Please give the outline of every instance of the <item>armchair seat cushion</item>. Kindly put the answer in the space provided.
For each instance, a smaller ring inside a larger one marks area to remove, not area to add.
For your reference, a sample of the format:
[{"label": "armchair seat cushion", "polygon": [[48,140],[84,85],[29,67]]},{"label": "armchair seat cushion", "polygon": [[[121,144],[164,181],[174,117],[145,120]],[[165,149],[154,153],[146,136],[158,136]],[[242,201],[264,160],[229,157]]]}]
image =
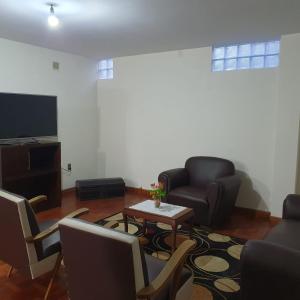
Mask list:
[{"label": "armchair seat cushion", "polygon": [[300,251],[300,238],[299,240],[300,232],[300,226],[299,221],[293,220],[282,220],[278,225],[274,227],[270,233],[266,236],[265,240],[285,247]]},{"label": "armchair seat cushion", "polygon": [[196,224],[209,225],[209,206],[207,201],[206,190],[203,188],[191,186],[182,186],[170,191],[167,198],[168,203],[181,206],[189,207],[194,209],[194,223]]},{"label": "armchair seat cushion", "polygon": [[180,203],[182,203],[182,198],[186,198],[188,201],[195,202],[199,205],[207,206],[208,204],[206,198],[206,192],[204,188],[202,188],[191,186],[181,186],[171,191],[168,195],[169,199],[174,199],[178,198],[180,199]]},{"label": "armchair seat cushion", "polygon": [[[42,241],[42,250],[41,259],[51,256],[53,254],[60,252],[61,250],[60,235],[58,230],[57,232],[56,232],[52,234],[47,238]],[[49,221],[45,221],[38,224],[41,232],[47,229],[51,226],[58,222],[58,220],[47,220]]]},{"label": "armchair seat cushion", "polygon": [[[145,254],[145,259],[147,267],[148,272],[149,282],[150,282],[155,279],[165,266],[166,262],[156,258],[150,255]],[[180,289],[186,281],[190,279],[192,275],[192,273],[189,269],[185,268],[183,268],[180,279],[179,286],[178,288]],[[165,300],[169,299],[168,294],[169,296],[169,287],[167,287],[161,291],[157,296],[152,299],[154,300]]]}]

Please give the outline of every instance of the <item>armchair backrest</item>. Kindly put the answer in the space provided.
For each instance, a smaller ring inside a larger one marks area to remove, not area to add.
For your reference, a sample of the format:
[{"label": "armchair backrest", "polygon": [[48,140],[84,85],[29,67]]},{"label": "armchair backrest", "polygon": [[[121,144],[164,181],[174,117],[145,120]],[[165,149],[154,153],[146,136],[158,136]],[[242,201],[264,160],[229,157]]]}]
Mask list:
[{"label": "armchair backrest", "polygon": [[38,260],[38,251],[36,250],[42,251],[41,246],[26,242],[26,238],[30,237],[39,233],[39,228],[33,211],[25,198],[0,189],[0,234],[2,242],[0,248],[0,259],[18,269],[31,276],[30,264],[35,264]]},{"label": "armchair backrest", "polygon": [[210,157],[199,156],[197,157],[192,157],[187,160],[185,164],[185,168],[186,168],[189,174],[190,181],[190,185],[194,186],[205,187],[211,182],[221,177],[229,176],[234,175],[235,171],[234,164],[230,161],[222,158]]},{"label": "armchair backrest", "polygon": [[136,300],[136,293],[143,288],[148,285],[148,273],[143,252],[140,248],[139,242],[137,237],[124,233],[79,220],[65,218],[59,224],[62,245],[68,280],[69,296],[71,300],[93,299],[128,300]]}]

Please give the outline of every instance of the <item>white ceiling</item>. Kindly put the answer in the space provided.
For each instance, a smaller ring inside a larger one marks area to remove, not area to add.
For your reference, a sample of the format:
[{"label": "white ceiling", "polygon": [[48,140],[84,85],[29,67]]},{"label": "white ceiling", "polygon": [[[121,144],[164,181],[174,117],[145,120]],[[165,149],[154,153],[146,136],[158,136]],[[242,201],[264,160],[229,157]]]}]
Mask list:
[{"label": "white ceiling", "polygon": [[218,44],[273,39],[283,34],[300,32],[300,0],[52,0],[57,3],[56,14],[61,19],[61,26],[57,29],[50,29],[47,25],[47,18],[49,9],[46,5],[47,0],[0,0],[0,37],[81,55],[97,59],[171,50],[175,50],[208,46]]}]

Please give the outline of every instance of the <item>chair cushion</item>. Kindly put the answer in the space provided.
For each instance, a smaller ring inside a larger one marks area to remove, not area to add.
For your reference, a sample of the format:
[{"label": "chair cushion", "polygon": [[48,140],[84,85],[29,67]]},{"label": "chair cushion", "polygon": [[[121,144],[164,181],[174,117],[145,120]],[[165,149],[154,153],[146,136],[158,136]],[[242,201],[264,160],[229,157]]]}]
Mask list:
[{"label": "chair cushion", "polygon": [[176,198],[180,198],[180,199],[184,198],[188,200],[189,201],[196,202],[198,206],[199,205],[207,206],[208,204],[206,198],[206,193],[205,189],[197,187],[191,186],[181,186],[171,191],[168,195],[170,197],[174,199]]},{"label": "chair cushion", "polygon": [[265,238],[265,240],[277,244],[290,248],[297,250],[300,250],[300,238],[299,240],[300,232],[300,223],[299,221],[291,220],[283,220],[276,226],[275,226]]},{"label": "chair cushion", "polygon": [[198,187],[192,186],[182,186],[172,190],[171,190],[167,196],[167,202],[172,204],[186,207],[193,208],[195,216],[194,217],[193,223],[196,224],[208,225],[209,221],[209,207],[208,203],[206,199],[206,189]]},{"label": "chair cushion", "polygon": [[[155,279],[164,267],[167,261],[163,261],[152,256],[145,254],[145,258],[148,272],[149,280],[150,283]],[[188,269],[184,267],[181,274],[179,288],[192,276],[192,272]],[[160,293],[153,298],[153,300],[168,300],[169,298],[169,286],[166,286],[166,288],[162,289]]]},{"label": "chair cushion", "polygon": [[[57,231],[51,235],[47,238],[42,241],[42,254],[40,258],[39,256],[39,260],[40,260],[58,252],[62,251],[61,250],[60,236],[59,231]],[[45,230],[54,224],[58,222],[58,220],[50,220],[39,223],[39,228],[41,232]]]}]

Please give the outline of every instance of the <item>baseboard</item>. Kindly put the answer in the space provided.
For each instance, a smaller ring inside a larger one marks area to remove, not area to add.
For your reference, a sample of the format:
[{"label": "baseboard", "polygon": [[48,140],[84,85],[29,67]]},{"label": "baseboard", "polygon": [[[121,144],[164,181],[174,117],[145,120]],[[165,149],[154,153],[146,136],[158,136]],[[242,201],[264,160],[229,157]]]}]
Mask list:
[{"label": "baseboard", "polygon": [[149,197],[150,197],[150,194],[148,190],[141,188],[143,187],[139,188],[138,188],[126,186],[126,191],[137,194],[142,196]]},{"label": "baseboard", "polygon": [[[269,221],[272,225],[276,225],[280,222],[281,218],[276,217],[272,216],[270,212],[240,207],[235,207],[235,211],[242,215],[252,216],[253,218],[263,220]],[[145,189],[132,187],[127,186],[126,189],[129,192],[134,193],[141,196],[150,197],[149,191]]]},{"label": "baseboard", "polygon": [[278,224],[282,219],[278,217],[270,216],[270,219],[269,220],[272,226],[274,226]]},{"label": "baseboard", "polygon": [[76,188],[74,187],[73,187],[66,189],[62,190],[62,195],[64,196],[70,193],[72,193],[76,191]]},{"label": "baseboard", "polygon": [[236,211],[240,214],[248,215],[248,216],[250,215],[256,218],[261,219],[265,219],[267,220],[271,218],[271,216],[270,212],[258,210],[253,209],[249,208],[239,207],[235,207],[235,211]]}]

